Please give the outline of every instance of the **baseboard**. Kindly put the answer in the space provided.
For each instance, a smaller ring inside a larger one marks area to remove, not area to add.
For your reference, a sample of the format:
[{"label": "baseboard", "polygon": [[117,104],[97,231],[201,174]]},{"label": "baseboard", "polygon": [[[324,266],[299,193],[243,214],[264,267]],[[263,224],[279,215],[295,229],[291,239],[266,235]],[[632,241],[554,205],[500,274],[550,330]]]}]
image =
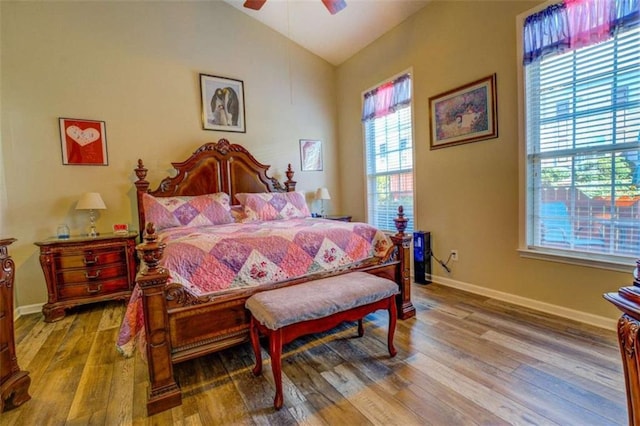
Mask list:
[{"label": "baseboard", "polygon": [[546,313],[573,320],[601,328],[611,330],[617,330],[617,319],[612,319],[580,311],[520,296],[487,288],[472,284],[459,281],[444,277],[432,275],[431,278],[433,282],[449,287],[488,297]]},{"label": "baseboard", "polygon": [[42,303],[38,304],[34,304],[30,305],[22,306],[19,307],[14,310],[14,321],[18,319],[21,315],[28,315],[42,312],[42,308],[44,304],[45,303]]}]

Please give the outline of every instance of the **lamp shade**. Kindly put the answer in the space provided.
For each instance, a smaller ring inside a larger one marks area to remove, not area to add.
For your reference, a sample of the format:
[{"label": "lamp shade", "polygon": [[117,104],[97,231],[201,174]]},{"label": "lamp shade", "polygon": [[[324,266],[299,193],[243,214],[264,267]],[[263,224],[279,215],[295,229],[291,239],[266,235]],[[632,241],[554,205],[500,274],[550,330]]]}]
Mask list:
[{"label": "lamp shade", "polygon": [[76,206],[76,210],[91,210],[106,209],[105,203],[102,199],[100,194],[96,192],[89,192],[83,194],[78,202]]},{"label": "lamp shade", "polygon": [[320,200],[330,200],[331,198],[328,189],[325,187],[320,187],[322,188],[318,188],[315,195],[315,199]]}]

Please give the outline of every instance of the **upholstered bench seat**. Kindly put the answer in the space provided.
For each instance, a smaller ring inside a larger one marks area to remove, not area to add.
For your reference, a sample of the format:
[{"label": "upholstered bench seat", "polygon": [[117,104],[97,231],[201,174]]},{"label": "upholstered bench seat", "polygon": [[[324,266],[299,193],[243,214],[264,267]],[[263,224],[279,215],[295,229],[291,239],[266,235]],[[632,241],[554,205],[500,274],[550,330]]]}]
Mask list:
[{"label": "upholstered bench seat", "polygon": [[386,309],[389,313],[388,348],[391,357],[395,356],[396,351],[393,345],[393,338],[396,322],[396,310],[395,295],[399,293],[398,285],[392,280],[362,272],[352,272],[273,290],[256,293],[247,300],[245,306],[251,313],[251,339],[256,361],[253,372],[257,375],[261,374],[262,364],[259,342],[259,333],[265,334],[269,339],[269,350],[276,389],[274,404],[276,409],[281,408],[283,403],[281,376],[281,359],[282,345],[300,336],[329,330],[346,321],[358,321],[358,336],[364,335],[362,317],[379,309]]}]

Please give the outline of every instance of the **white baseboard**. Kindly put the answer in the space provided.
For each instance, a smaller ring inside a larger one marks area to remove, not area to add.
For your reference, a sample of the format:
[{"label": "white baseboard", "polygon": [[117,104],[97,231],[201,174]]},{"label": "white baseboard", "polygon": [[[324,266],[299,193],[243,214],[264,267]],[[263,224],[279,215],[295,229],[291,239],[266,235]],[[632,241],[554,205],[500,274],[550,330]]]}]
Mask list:
[{"label": "white baseboard", "polygon": [[44,303],[39,303],[41,304],[34,304],[30,305],[22,306],[19,307],[14,310],[14,321],[18,319],[21,315],[26,315],[38,313],[41,313]]},{"label": "white baseboard", "polygon": [[431,275],[431,278],[434,283],[480,295],[550,314],[606,329],[611,330],[617,330],[617,319],[613,319],[592,314],[524,297],[491,289],[484,287],[459,281],[444,277]]}]

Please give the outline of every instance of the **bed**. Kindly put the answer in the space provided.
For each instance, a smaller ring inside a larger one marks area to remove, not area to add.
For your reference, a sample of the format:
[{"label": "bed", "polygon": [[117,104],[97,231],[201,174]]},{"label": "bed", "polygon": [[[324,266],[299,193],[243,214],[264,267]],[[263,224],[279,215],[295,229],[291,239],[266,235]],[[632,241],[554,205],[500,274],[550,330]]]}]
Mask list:
[{"label": "bed", "polygon": [[[150,385],[147,406],[149,416],[181,404],[181,392],[173,373],[172,365],[249,341],[250,315],[244,306],[247,298],[258,291],[293,285],[325,277],[359,270],[391,279],[399,285],[400,293],[396,299],[398,318],[406,319],[416,315],[410,296],[409,255],[411,237],[403,233],[407,222],[400,206],[396,223],[397,233],[380,236],[380,231],[370,229],[367,224],[349,223],[307,217],[307,213],[269,222],[247,217],[254,211],[248,208],[252,200],[277,199],[297,200],[294,173],[290,164],[285,173],[287,179],[282,183],[266,174],[270,166],[260,163],[242,146],[221,138],[218,142],[202,145],[185,161],[172,163],[176,174],[163,179],[155,190],[150,190],[150,184],[146,179],[148,171],[140,159],[135,170],[139,221],[142,242],[137,247],[141,263],[136,279],[136,285],[121,330],[121,338],[128,319],[143,324],[143,354],[147,361]],[[207,197],[221,193],[222,201],[228,200],[233,221],[221,224],[180,228],[168,228],[159,232],[150,219],[164,220],[152,211],[150,202]],[[220,273],[212,279],[213,263],[234,264],[228,257],[242,241],[243,247],[252,244],[260,234],[270,232],[267,228],[278,228],[278,232],[290,233],[283,237],[269,237],[271,249],[253,247],[251,253],[282,260],[276,274],[239,265],[238,270],[245,271],[243,280]],[[306,250],[287,245],[286,251],[278,239],[312,241],[316,232],[331,233],[342,249],[335,253],[325,247],[324,257],[307,262],[307,267],[299,267],[304,261],[292,257],[286,263],[283,259]],[[211,247],[223,246],[222,260],[203,260],[192,246],[205,246],[209,252],[216,252]],[[175,265],[195,262],[199,272],[187,274],[174,269]],[[204,286],[199,292],[189,285],[199,278]],[[363,244],[370,244],[369,255],[363,255]],[[187,253],[184,260],[172,260],[179,253]],[[270,250],[280,250],[280,255],[266,252]]]}]

